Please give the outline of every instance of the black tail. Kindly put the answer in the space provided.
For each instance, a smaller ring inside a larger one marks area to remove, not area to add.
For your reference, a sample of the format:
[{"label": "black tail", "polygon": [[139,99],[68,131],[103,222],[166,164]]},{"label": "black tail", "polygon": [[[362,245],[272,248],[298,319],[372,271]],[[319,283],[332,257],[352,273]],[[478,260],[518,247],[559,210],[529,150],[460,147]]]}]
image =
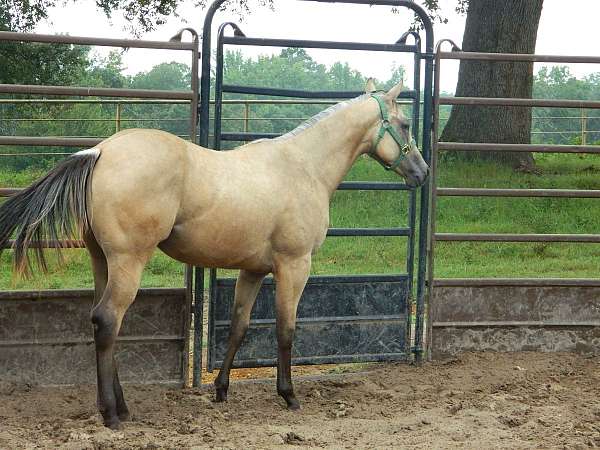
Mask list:
[{"label": "black tail", "polygon": [[[97,148],[68,157],[42,178],[23,191],[11,197],[0,206],[0,252],[9,246],[10,239],[14,236],[12,247],[14,251],[14,267],[18,273],[27,276],[31,274],[33,267],[28,255],[28,248],[34,248],[35,261],[42,271],[47,272],[47,263],[43,252],[44,248],[43,241],[57,241],[61,239],[78,239],[90,226],[87,205],[91,175],[100,154]],[[60,248],[72,246],[68,243],[56,245],[60,257]]]}]

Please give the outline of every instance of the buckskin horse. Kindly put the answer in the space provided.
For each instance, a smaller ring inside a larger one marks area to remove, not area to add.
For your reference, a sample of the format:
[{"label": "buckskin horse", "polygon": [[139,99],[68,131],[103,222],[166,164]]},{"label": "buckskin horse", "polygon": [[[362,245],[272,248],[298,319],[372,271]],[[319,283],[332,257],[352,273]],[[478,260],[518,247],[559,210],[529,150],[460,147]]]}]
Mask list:
[{"label": "buckskin horse", "polygon": [[335,190],[358,157],[366,153],[414,187],[424,183],[429,169],[410,134],[409,123],[397,106],[396,100],[402,89],[401,83],[386,92],[374,92],[374,85],[369,81],[365,94],[330,107],[290,132],[278,138],[252,142],[230,151],[215,151],[203,148],[166,132],[146,129],[131,129],[119,132],[91,149],[80,151],[65,159],[44,177],[8,200],[0,208],[0,249],[13,237],[14,267],[16,273],[30,275],[36,267],[48,270],[41,241],[82,238],[91,257],[95,288],[95,304],[91,312],[96,352],[98,405],[106,426],[116,430],[130,417],[118,376],[114,355],[115,342],[125,313],[136,297],[143,269],[157,247],[178,261],[202,267],[239,269],[227,353],[215,384],[217,401],[226,401],[232,363],[248,327],[252,308],[264,277],[271,272],[276,282],[277,390],[291,410],[301,407],[294,394],[291,378],[291,352],[298,303],[309,274],[312,254],[324,242],[329,222],[329,204]]}]

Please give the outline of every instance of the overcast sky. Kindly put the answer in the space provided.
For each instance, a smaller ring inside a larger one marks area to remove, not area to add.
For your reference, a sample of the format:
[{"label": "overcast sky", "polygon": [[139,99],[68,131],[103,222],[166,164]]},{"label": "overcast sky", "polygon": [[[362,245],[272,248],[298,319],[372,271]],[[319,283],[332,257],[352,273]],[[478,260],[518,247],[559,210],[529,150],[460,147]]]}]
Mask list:
[{"label": "overcast sky", "polygon": [[[239,24],[247,36],[388,43],[393,43],[410,25],[413,16],[407,12],[392,14],[389,7],[371,7],[363,5],[325,4],[287,0],[275,0],[275,12],[263,7],[253,8],[253,13]],[[595,55],[600,54],[599,0],[545,0],[538,36],[536,52],[540,54]],[[37,26],[36,33],[67,33],[71,35],[131,38],[130,34],[124,29],[124,20],[115,16],[111,22],[97,11],[92,0],[79,0],[75,3],[51,9],[48,21]],[[357,52],[322,50],[309,50],[310,54],[319,62],[329,65],[336,61],[345,61],[364,74],[383,80],[388,79],[395,65],[411,66],[411,58],[403,55],[374,52]],[[171,52],[156,50],[130,50],[123,55],[128,74],[149,69],[160,62],[175,60],[189,63],[189,54],[185,52]],[[193,7],[191,2],[184,2],[180,10],[181,17],[174,17],[156,31],[142,35],[144,39],[167,40],[182,27],[189,26],[201,31],[205,11]],[[435,24],[435,40],[450,38],[461,44],[465,18],[453,12],[456,0],[439,0],[449,21],[448,25]],[[448,92],[455,89],[458,63],[447,61],[444,65],[442,88]],[[589,65],[574,65],[571,70],[579,76],[596,71],[600,72],[600,67]],[[218,13],[214,21],[216,25],[229,20],[240,22],[238,18],[226,13]],[[250,55],[278,52],[280,49],[264,48],[244,50],[245,54]],[[412,75],[409,69],[407,79],[407,86],[411,86]],[[97,48],[97,53],[104,54],[110,49]]]}]

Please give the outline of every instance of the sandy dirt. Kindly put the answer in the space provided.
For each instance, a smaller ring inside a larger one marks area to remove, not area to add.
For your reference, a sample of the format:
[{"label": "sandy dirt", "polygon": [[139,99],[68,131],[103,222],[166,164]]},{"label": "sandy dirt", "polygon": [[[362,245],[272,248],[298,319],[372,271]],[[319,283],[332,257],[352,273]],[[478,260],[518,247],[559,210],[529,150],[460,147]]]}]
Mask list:
[{"label": "sandy dirt", "polygon": [[323,376],[318,379],[296,378],[296,390],[304,407],[299,413],[288,412],[276,395],[273,380],[232,382],[228,403],[214,404],[211,386],[198,389],[177,389],[158,386],[126,385],[125,391],[133,417],[123,431],[113,432],[102,427],[95,409],[95,390],[94,386],[55,388],[0,384],[0,448],[128,449],[231,448],[240,449],[305,448],[533,448],[579,448],[600,447],[600,358],[585,358],[569,354],[522,353],[508,354],[467,354],[446,363],[431,363],[421,367],[395,364],[371,365],[364,372]]}]

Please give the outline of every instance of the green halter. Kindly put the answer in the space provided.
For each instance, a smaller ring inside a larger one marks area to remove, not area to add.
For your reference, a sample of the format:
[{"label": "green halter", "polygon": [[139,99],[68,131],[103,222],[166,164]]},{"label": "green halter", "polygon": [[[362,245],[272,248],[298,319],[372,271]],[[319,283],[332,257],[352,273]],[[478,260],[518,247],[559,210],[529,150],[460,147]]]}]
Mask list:
[{"label": "green halter", "polygon": [[[403,140],[399,133],[392,125],[389,120],[389,114],[384,101],[381,96],[373,94],[370,96],[378,102],[380,108],[382,123],[380,128],[374,145],[369,153],[371,157],[381,164],[386,170],[395,170],[402,162],[410,152],[413,140],[408,144],[403,144]],[[400,155],[391,163],[385,163],[376,153],[377,147],[387,132],[388,132],[400,148]]]}]

